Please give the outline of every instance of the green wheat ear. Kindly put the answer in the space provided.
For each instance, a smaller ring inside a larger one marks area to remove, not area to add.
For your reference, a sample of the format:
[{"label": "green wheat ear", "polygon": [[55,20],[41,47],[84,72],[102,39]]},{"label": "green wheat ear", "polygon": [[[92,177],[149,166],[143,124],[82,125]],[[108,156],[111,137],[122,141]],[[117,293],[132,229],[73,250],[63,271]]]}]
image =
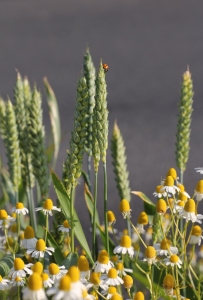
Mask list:
[{"label": "green wheat ear", "polygon": [[5,133],[4,119],[5,115],[5,104],[4,100],[0,97],[0,135],[2,139],[4,139]]},{"label": "green wheat ear", "polygon": [[[177,127],[176,142],[176,163],[178,167],[180,170],[181,177],[183,176],[183,172],[184,172],[186,168],[186,164],[188,160],[189,153],[190,147],[189,142],[190,144],[190,134],[191,128],[190,130],[191,122],[191,117],[193,109],[192,108],[194,92],[193,91],[193,85],[191,77],[191,74],[188,69],[183,75],[183,80],[181,88],[181,93],[179,107],[178,123]],[[180,177],[181,181],[183,180]]]},{"label": "green wheat ear", "polygon": [[115,121],[111,142],[111,153],[113,161],[112,162],[114,169],[115,178],[119,194],[121,200],[124,199],[128,200],[130,203],[131,197],[129,183],[129,174],[127,170],[126,158],[124,141],[119,128],[116,122]]}]

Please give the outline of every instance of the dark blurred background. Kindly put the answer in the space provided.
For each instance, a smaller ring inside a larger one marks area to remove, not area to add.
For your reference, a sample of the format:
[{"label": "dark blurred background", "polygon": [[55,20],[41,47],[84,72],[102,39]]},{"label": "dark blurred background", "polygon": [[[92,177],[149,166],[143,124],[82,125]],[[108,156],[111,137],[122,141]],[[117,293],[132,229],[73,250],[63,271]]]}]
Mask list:
[{"label": "dark blurred background", "polygon": [[[70,133],[73,128],[73,116],[76,94],[76,84],[83,67],[83,56],[88,45],[94,62],[97,69],[101,58],[109,67],[109,71],[106,76],[108,88],[109,129],[109,140],[111,137],[113,125],[116,119],[125,140],[128,167],[130,176],[130,184],[132,190],[142,191],[153,200],[153,192],[170,167],[175,167],[175,148],[178,107],[182,75],[189,65],[194,83],[194,108],[192,124],[191,149],[184,180],[188,193],[192,194],[196,183],[203,177],[195,172],[194,167],[203,166],[203,47],[203,2],[199,0],[162,1],[154,0],[104,0],[100,1],[86,0],[75,1],[59,0],[28,1],[18,0],[0,0],[0,94],[5,100],[8,94],[13,100],[13,89],[16,78],[16,68],[22,76],[27,75],[31,84],[36,83],[44,95],[43,76],[47,77],[57,97],[61,117],[62,135],[62,141],[56,171],[60,177],[62,173],[62,164],[69,146]],[[118,209],[119,199],[112,169],[110,153],[108,151],[108,189],[109,209],[114,210],[117,217],[121,219]],[[84,213],[83,183],[76,191],[76,208],[86,232],[89,233],[88,213]],[[100,181],[98,199],[98,207],[102,221],[103,217],[103,196],[102,169],[100,165]],[[139,198],[132,196],[133,222],[136,223],[136,218],[143,204]],[[43,95],[44,122],[48,134],[50,130],[49,116],[45,97]],[[4,150],[2,142],[0,142],[1,154]],[[55,194],[51,190],[51,197],[55,199]]]}]

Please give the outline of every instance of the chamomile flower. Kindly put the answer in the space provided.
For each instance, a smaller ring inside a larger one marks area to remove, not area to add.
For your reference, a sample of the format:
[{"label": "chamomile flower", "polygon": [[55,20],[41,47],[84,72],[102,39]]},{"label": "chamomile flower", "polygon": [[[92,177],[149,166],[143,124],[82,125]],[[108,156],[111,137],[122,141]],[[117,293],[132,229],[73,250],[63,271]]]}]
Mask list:
[{"label": "chamomile flower", "polygon": [[139,291],[135,293],[133,300],[145,300],[145,298],[144,294],[140,291]]},{"label": "chamomile flower", "polygon": [[191,220],[194,224],[194,222],[197,222],[201,224],[202,223],[201,219],[203,219],[203,215],[199,214],[196,214],[196,210],[195,201],[193,199],[189,199],[185,204],[184,209],[179,212],[180,217],[182,217],[186,219],[186,223],[187,222]]},{"label": "chamomile flower", "polygon": [[55,282],[56,282],[67,273],[67,269],[66,271],[65,266],[60,266],[60,267],[56,264],[55,263],[51,263],[48,268],[48,271],[44,271],[49,274],[50,278]]},{"label": "chamomile flower", "polygon": [[124,215],[123,216],[124,219],[128,217],[129,219],[131,216],[131,211],[129,202],[125,199],[124,199],[122,200],[121,201],[119,207],[120,212]]},{"label": "chamomile flower", "polygon": [[143,233],[145,232],[144,228],[145,227],[143,226],[148,224],[148,217],[146,213],[145,212],[141,212],[138,217],[137,227],[136,225],[136,227],[139,233]]},{"label": "chamomile flower", "polygon": [[34,231],[32,227],[31,226],[27,226],[24,232],[24,239],[21,240],[21,247],[25,248],[26,249],[30,248],[34,248],[36,244],[37,240],[35,237]]},{"label": "chamomile flower", "polygon": [[123,284],[124,281],[118,276],[117,271],[115,268],[111,268],[108,272],[108,273],[101,276],[101,277],[104,281],[104,284],[113,286],[117,286],[121,284]]},{"label": "chamomile flower", "polygon": [[107,212],[108,226],[113,226],[115,224],[116,220],[114,213],[111,211],[109,211]]},{"label": "chamomile flower", "polygon": [[47,300],[47,298],[45,294],[45,292],[43,288],[42,280],[39,274],[37,273],[33,273],[29,278],[27,287],[24,287],[22,290],[23,297],[21,298],[24,300]]},{"label": "chamomile flower", "polygon": [[15,278],[10,281],[12,282],[10,282],[12,286],[25,286],[25,277],[17,277],[19,276],[15,277]]},{"label": "chamomile flower", "polygon": [[197,171],[195,172],[200,172],[198,173],[203,174],[203,167],[202,167],[193,168]]},{"label": "chamomile flower", "polygon": [[62,225],[59,226],[58,229],[60,231],[67,233],[70,231],[70,225],[68,221],[69,220],[65,220]]},{"label": "chamomile flower", "polygon": [[143,261],[147,261],[147,263],[151,265],[151,264],[155,264],[157,262],[156,255],[156,251],[154,247],[152,246],[148,246],[145,250],[145,259],[144,257]]},{"label": "chamomile flower", "polygon": [[167,274],[164,278],[163,283],[163,287],[165,291],[168,296],[173,296],[173,289],[175,285],[175,281],[173,276],[171,274]]},{"label": "chamomile flower", "polygon": [[123,284],[125,289],[129,290],[133,285],[133,278],[129,275],[125,275],[123,278]]},{"label": "chamomile flower", "polygon": [[49,276],[47,273],[42,273],[42,275],[41,276],[44,288],[49,288],[53,286],[54,282]]},{"label": "chamomile flower", "polygon": [[16,219],[8,215],[6,211],[3,209],[1,210],[0,211],[0,228],[3,227],[8,228],[10,226],[10,222],[14,222]]},{"label": "chamomile flower", "polygon": [[203,180],[200,180],[197,184],[195,189],[194,192],[194,197],[195,197],[197,201],[201,201],[203,198]]},{"label": "chamomile flower", "polygon": [[113,295],[117,293],[117,290],[115,286],[109,286],[107,290],[103,290],[101,293],[104,295],[107,295],[105,296],[107,299],[111,299]]},{"label": "chamomile flower", "polygon": [[163,192],[163,186],[162,185],[158,185],[156,188],[156,190],[153,194],[154,196],[160,198],[168,196],[167,195],[167,193],[165,192]]},{"label": "chamomile flower", "polygon": [[183,184],[179,183],[178,182],[177,186],[180,190],[179,193],[181,193],[185,196],[186,196],[187,199],[191,197],[190,196],[185,190],[185,188]]},{"label": "chamomile flower", "polygon": [[128,253],[130,257],[133,257],[134,253],[134,249],[131,244],[131,238],[127,235],[122,237],[119,245],[114,249],[113,253],[116,254],[124,254]]},{"label": "chamomile flower", "polygon": [[51,253],[55,251],[53,247],[46,247],[45,242],[43,239],[39,239],[36,243],[35,248],[34,247],[32,248],[27,249],[26,253],[32,257],[37,258],[38,260],[39,256],[41,258],[43,258],[45,254],[45,252],[49,254],[50,255],[51,255],[53,254]]},{"label": "chamomile flower", "polygon": [[105,250],[101,250],[99,253],[97,261],[95,262],[92,268],[94,269],[94,272],[99,273],[109,272],[107,271],[115,265],[109,260],[109,256],[107,251]]},{"label": "chamomile flower", "polygon": [[164,215],[166,212],[167,208],[166,201],[163,199],[159,199],[156,204],[156,212],[160,215]]},{"label": "chamomile flower", "polygon": [[88,283],[87,281],[85,285],[87,290],[90,290],[88,289],[93,288],[94,290],[98,290],[99,287],[104,290],[107,290],[108,286],[108,284],[104,284],[104,280],[101,279],[100,273],[93,272],[90,276],[89,281]]},{"label": "chamomile flower", "polygon": [[174,181],[178,179],[176,170],[174,168],[170,168],[167,173],[167,176],[171,176],[174,180]]},{"label": "chamomile flower", "polygon": [[122,262],[118,262],[116,265],[116,269],[119,276],[122,277],[127,275],[126,272],[129,273],[133,273],[133,270],[132,269],[124,268],[124,266]]},{"label": "chamomile flower", "polygon": [[170,267],[178,266],[176,267],[181,268],[182,262],[179,257],[175,254],[171,255],[171,256],[164,259],[164,262],[166,266],[172,266]]},{"label": "chamomile flower", "polygon": [[174,185],[174,178],[171,176],[167,176],[165,180],[164,187],[163,186],[162,191],[168,192],[166,193],[169,194],[175,195],[177,191],[178,192],[179,192],[179,188],[178,187]]},{"label": "chamomile flower", "polygon": [[191,236],[189,242],[191,244],[196,244],[200,245],[203,238],[202,234],[201,236],[202,232],[202,228],[200,226],[196,225],[192,228]]},{"label": "chamomile flower", "polygon": [[0,290],[4,290],[8,288],[9,288],[10,280],[2,278],[1,274],[0,276]]},{"label": "chamomile flower", "polygon": [[71,286],[72,292],[76,295],[78,295],[78,297],[82,297],[83,291],[87,290],[86,289],[85,285],[80,281],[80,270],[75,266],[71,266],[69,269],[67,274],[70,276],[71,280]]},{"label": "chamomile flower", "polygon": [[47,199],[47,201],[46,199],[43,205],[43,207],[36,208],[35,211],[39,211],[42,210],[45,215],[49,215],[51,216],[53,215],[53,211],[59,211],[60,213],[61,209],[62,208],[58,208],[55,206],[53,206],[53,201],[51,199]]},{"label": "chamomile flower", "polygon": [[174,203],[173,212],[175,214],[176,214],[180,212],[184,209],[185,203],[185,201],[181,201],[179,199],[175,205]]},{"label": "chamomile flower", "polygon": [[38,261],[39,262],[37,262],[34,264],[33,265],[31,269],[33,270],[31,271],[38,273],[40,275],[42,275],[43,271],[43,264],[42,263]]},{"label": "chamomile flower", "polygon": [[[74,299],[79,299],[78,296],[72,293],[71,280],[70,276],[68,275],[66,275],[60,279],[58,287],[56,287],[56,286],[49,289],[48,288],[47,295],[49,296],[54,295],[52,298],[52,300],[59,300],[68,299],[72,299],[71,296],[74,297],[76,298]],[[81,298],[81,295],[80,296]]]},{"label": "chamomile flower", "polygon": [[29,211],[28,209],[24,207],[23,203],[19,202],[18,202],[15,207],[11,210],[12,214],[14,211],[17,215],[21,214],[26,215]]},{"label": "chamomile flower", "polygon": [[11,279],[15,279],[17,277],[26,277],[27,274],[29,274],[29,275],[33,273],[34,272],[30,269],[33,264],[32,263],[26,264],[24,262],[21,258],[15,258],[14,263],[14,267],[12,267],[8,275]]},{"label": "chamomile flower", "polygon": [[90,276],[90,272],[89,263],[87,259],[84,255],[81,255],[78,260],[77,264],[80,271],[80,278],[83,283],[87,280],[89,280]]},{"label": "chamomile flower", "polygon": [[164,238],[161,242],[162,243],[158,243],[153,245],[156,251],[157,255],[161,255],[159,256],[166,255],[177,254],[178,252],[178,248],[173,246],[171,246],[171,241],[167,239]]}]

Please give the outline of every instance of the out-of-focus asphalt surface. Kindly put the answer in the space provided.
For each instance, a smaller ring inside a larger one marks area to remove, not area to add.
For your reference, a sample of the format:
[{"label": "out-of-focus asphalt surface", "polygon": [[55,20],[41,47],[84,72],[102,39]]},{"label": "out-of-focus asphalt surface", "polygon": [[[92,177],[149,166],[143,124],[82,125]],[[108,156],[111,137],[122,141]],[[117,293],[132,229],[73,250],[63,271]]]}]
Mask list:
[{"label": "out-of-focus asphalt surface", "polygon": [[[70,133],[73,127],[73,116],[76,94],[76,84],[83,67],[83,55],[88,44],[92,57],[97,68],[101,59],[110,66],[106,77],[108,88],[108,99],[110,139],[114,122],[116,119],[125,140],[127,160],[130,176],[130,184],[132,190],[142,191],[154,200],[152,194],[162,178],[170,167],[175,167],[175,140],[179,99],[182,76],[188,65],[193,77],[195,94],[191,141],[191,150],[184,179],[187,191],[192,195],[196,183],[203,177],[194,172],[194,167],[203,166],[203,12],[203,2],[199,0],[162,1],[154,0],[102,0],[64,1],[66,0],[18,1],[0,0],[0,94],[4,99],[8,95],[12,98],[16,75],[15,69],[19,70],[22,76],[27,75],[32,84],[36,83],[43,93],[43,76],[47,77],[54,90],[58,100],[63,136],[56,171],[60,177],[62,172],[62,163],[66,155],[66,150],[69,146]],[[111,158],[108,151],[108,208],[114,211],[118,219],[122,219],[118,209],[119,200],[111,164]],[[89,232],[89,218],[85,207],[81,184],[76,191],[76,208],[86,233]],[[132,195],[132,219],[135,224],[138,213],[142,207],[142,200]],[[100,173],[98,200],[98,208],[103,221],[103,196],[102,169],[100,165]],[[44,121],[47,131],[51,131],[47,106],[45,97],[43,97]],[[1,153],[5,150],[1,141],[0,147]],[[53,190],[50,197],[55,198]]]}]

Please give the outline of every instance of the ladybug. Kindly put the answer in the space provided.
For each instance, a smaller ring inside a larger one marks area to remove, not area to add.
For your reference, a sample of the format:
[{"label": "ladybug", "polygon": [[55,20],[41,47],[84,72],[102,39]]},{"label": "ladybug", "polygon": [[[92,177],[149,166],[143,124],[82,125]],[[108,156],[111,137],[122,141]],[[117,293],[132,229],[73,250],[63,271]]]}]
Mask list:
[{"label": "ladybug", "polygon": [[103,68],[105,73],[107,72],[109,67],[108,66],[107,64],[103,64]]}]

